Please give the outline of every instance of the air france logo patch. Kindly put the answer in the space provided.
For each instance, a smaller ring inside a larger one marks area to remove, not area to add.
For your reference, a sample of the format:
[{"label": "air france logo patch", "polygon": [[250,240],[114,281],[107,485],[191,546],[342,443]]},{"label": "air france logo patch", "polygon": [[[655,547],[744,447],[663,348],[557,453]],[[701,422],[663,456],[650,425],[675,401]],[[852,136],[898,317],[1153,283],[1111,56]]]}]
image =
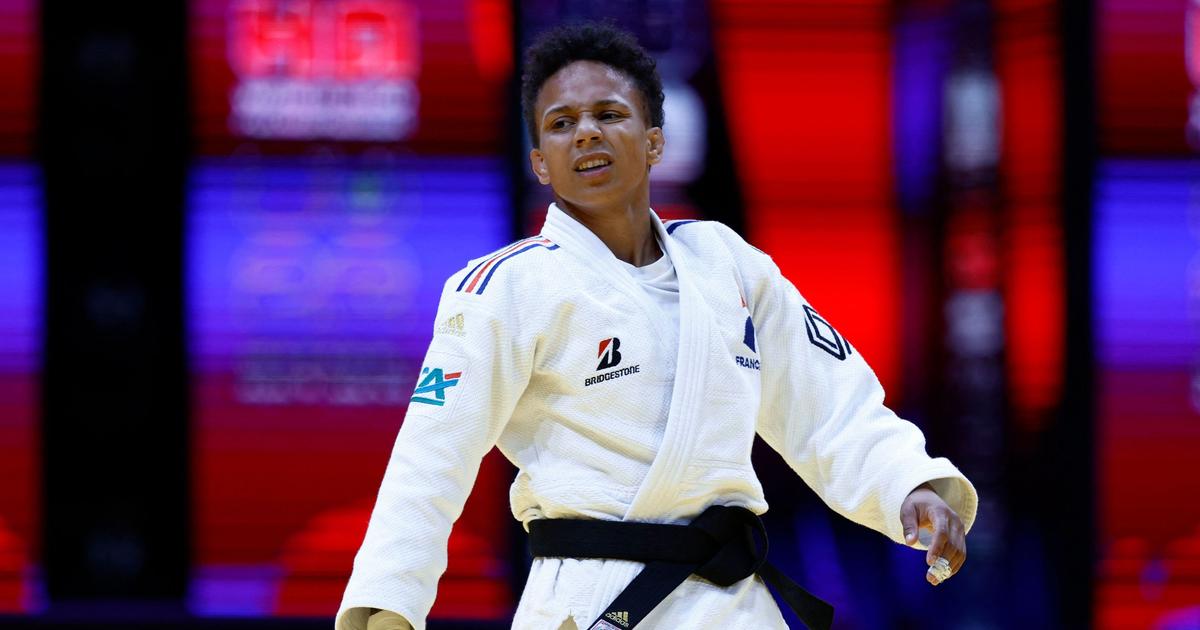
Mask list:
[{"label": "air france logo patch", "polygon": [[444,406],[446,401],[446,391],[450,388],[455,387],[459,382],[463,372],[446,373],[440,368],[431,368],[427,367],[422,369],[422,377],[411,399],[411,403],[420,403],[438,406]]},{"label": "air france logo patch", "polygon": [[852,352],[850,345],[836,330],[813,309],[807,305],[803,305],[806,315],[805,327],[811,343],[840,361],[844,361]]}]

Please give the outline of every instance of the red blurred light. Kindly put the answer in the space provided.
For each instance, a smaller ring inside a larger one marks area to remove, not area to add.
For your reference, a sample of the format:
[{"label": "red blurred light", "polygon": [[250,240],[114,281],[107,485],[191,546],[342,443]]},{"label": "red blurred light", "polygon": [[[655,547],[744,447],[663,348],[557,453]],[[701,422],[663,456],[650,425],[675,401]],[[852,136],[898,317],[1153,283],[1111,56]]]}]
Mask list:
[{"label": "red blurred light", "polygon": [[311,0],[294,0],[287,2],[272,0],[243,0],[230,9],[231,16],[229,57],[235,72],[243,76],[272,76],[281,75],[305,77],[312,75],[315,48],[313,37],[313,4]]},{"label": "red blurred light", "polygon": [[892,190],[890,3],[885,1],[780,3],[767,1],[741,2],[726,0],[712,4],[729,127],[745,199],[749,241],[766,251],[809,300],[864,354],[887,388],[896,387],[899,371],[900,310],[899,239]]},{"label": "red blurred light", "polygon": [[1002,83],[1002,110],[1004,114],[1001,171],[1004,209],[1003,244],[1007,379],[1016,423],[1023,431],[1036,432],[1042,428],[1062,396],[1065,347],[1065,281],[1061,206],[1062,122],[1061,54],[1058,41],[1057,3],[1046,0],[1005,0],[999,3],[996,33],[996,71]]}]

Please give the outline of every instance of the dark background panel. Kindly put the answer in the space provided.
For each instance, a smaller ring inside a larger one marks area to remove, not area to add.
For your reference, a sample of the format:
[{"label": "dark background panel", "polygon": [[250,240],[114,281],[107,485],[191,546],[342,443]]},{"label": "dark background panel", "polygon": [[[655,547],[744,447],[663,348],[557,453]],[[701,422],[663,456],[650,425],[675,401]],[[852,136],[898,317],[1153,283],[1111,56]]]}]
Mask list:
[{"label": "dark background panel", "polygon": [[182,301],[183,177],[188,152],[184,3],[50,3],[42,7],[42,64],[38,153],[44,170],[46,233],[46,311],[45,376],[43,392],[44,561],[48,595],[53,602],[109,598],[178,601],[184,591],[188,558],[187,463],[187,414]]}]

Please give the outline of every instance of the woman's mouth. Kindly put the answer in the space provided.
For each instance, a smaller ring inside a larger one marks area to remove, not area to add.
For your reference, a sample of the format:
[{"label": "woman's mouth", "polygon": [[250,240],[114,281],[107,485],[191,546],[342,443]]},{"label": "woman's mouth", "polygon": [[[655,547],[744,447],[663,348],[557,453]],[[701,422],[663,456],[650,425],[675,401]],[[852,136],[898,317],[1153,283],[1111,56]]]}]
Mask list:
[{"label": "woman's mouth", "polygon": [[602,158],[596,158],[583,162],[575,167],[575,171],[582,173],[588,173],[600,171],[611,164],[610,160]]}]

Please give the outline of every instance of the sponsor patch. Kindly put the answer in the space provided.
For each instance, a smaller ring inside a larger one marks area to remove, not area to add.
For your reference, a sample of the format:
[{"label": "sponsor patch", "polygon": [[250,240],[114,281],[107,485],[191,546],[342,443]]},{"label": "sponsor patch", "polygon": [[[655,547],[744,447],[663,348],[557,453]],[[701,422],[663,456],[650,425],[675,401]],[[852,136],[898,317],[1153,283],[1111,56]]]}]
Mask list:
[{"label": "sponsor patch", "polygon": [[437,406],[444,406],[447,398],[447,390],[457,386],[462,375],[462,371],[447,373],[441,368],[424,367],[421,377],[411,399],[411,403],[419,403]]},{"label": "sponsor patch", "polygon": [[[620,364],[622,359],[622,354],[619,350],[621,344],[619,338],[614,337],[599,341],[597,357],[600,361],[595,370],[604,370],[613,368]],[[640,373],[640,365],[634,365],[586,378],[584,383],[586,387],[625,376]]]},{"label": "sponsor patch", "polygon": [[622,356],[619,351],[620,343],[619,338],[613,338],[605,339],[599,342],[598,358],[600,361],[596,369],[597,371],[611,368],[616,366],[620,363]]},{"label": "sponsor patch", "polygon": [[587,378],[584,383],[585,387],[604,382],[625,376],[640,373],[640,364],[615,370]]},{"label": "sponsor patch", "polygon": [[436,334],[443,334],[461,337],[466,337],[464,314],[460,313],[439,324],[436,329]]},{"label": "sponsor patch", "polygon": [[807,305],[803,305],[806,315],[805,327],[811,343],[837,359],[843,361],[852,353],[850,346],[838,332],[812,308]]},{"label": "sponsor patch", "polygon": [[605,614],[604,617],[615,622],[624,628],[629,627],[628,615],[628,611],[613,611]]}]

